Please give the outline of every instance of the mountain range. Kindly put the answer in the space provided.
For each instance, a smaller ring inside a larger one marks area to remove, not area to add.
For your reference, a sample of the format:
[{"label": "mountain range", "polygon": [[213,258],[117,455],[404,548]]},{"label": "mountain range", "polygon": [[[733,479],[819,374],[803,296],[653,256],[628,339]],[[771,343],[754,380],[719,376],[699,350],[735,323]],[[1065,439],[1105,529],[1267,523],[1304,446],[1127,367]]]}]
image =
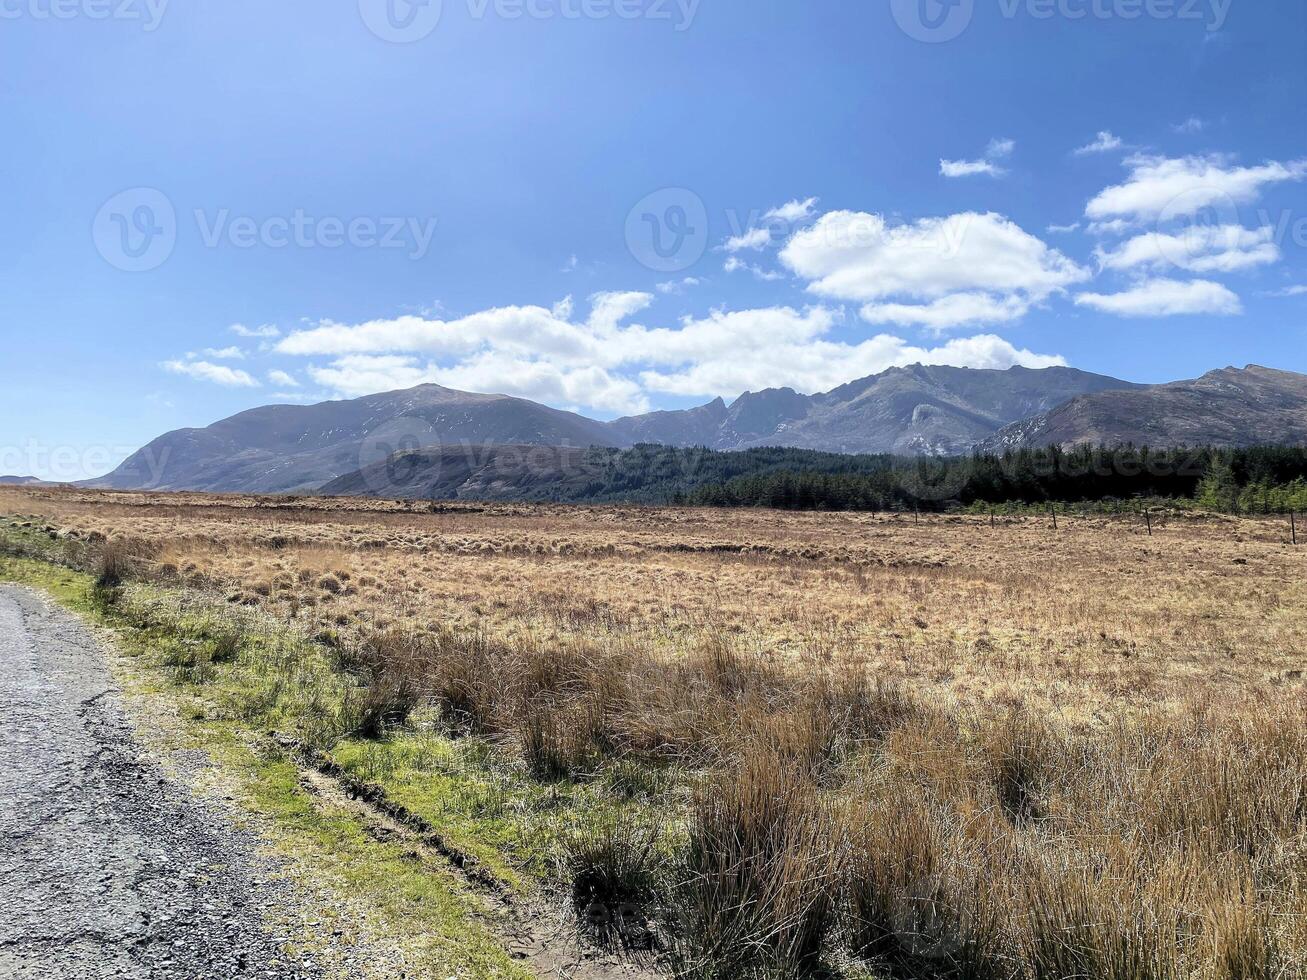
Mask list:
[{"label": "mountain range", "polygon": [[[728,405],[722,398],[692,409],[653,413],[603,422],[512,396],[461,392],[432,384],[345,401],[259,407],[205,427],[170,431],[141,449],[110,474],[82,485],[110,488],[276,493],[313,491],[331,484],[333,492],[368,491],[377,466],[393,456],[433,447],[464,446],[461,456],[472,468],[463,479],[481,479],[470,446],[628,447],[644,443],[731,450],[778,446],[834,452],[941,456],[1058,443],[1230,445],[1307,441],[1307,376],[1253,366],[1214,372],[1196,381],[1146,386],[1068,368],[988,370],[916,365],[891,369],[820,394],[806,395],[784,388],[744,394]],[[442,478],[455,479],[457,466]]]}]

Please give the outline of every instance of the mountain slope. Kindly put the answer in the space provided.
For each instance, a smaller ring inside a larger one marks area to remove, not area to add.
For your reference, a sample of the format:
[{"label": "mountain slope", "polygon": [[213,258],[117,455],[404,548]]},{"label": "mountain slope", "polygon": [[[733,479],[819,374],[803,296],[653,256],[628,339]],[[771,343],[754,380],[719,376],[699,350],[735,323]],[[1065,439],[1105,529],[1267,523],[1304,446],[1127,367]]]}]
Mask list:
[{"label": "mountain slope", "polygon": [[974,444],[1011,422],[1048,410],[1070,398],[1090,392],[1136,387],[1130,383],[1069,368],[1027,369],[1018,367],[1003,371],[917,366],[893,369],[814,397],[808,415],[787,425],[775,434],[750,441],[747,445],[779,445],[855,453],[896,453],[908,455],[951,455],[968,452]]},{"label": "mountain slope", "polygon": [[1131,390],[1103,392],[1078,397],[1056,408],[1007,427],[979,445],[983,451],[1000,452],[1009,449],[1090,443],[1113,446],[1128,443],[1161,447],[1210,445],[1221,447],[1243,447],[1266,443],[1307,444],[1307,375],[1250,365],[1242,370],[1232,367],[1211,372],[1198,379]]},{"label": "mountain slope", "polygon": [[326,496],[380,496],[396,499],[454,500],[458,499],[499,500],[566,499],[579,493],[602,473],[602,464],[588,448],[512,445],[508,446],[442,446],[401,453],[330,481],[318,491]]},{"label": "mountain slope", "polygon": [[1007,424],[1046,411],[1078,395],[1092,392],[1139,387],[1130,383],[1069,368],[989,370],[917,365],[894,369],[850,383],[828,393],[808,396],[784,388],[744,394],[728,407],[720,401],[684,412],[665,412],[611,423],[626,442],[657,442],[678,446],[701,445],[720,450],[778,446],[848,453],[898,453],[910,455],[945,455],[963,453]]},{"label": "mountain slope", "polygon": [[518,398],[460,392],[434,385],[423,385],[412,389],[310,406],[268,406],[244,412],[203,429],[183,429],[165,434],[141,449],[110,474],[85,485],[119,489],[187,489],[235,492],[287,492],[311,489],[401,451],[447,442],[614,445],[604,424]]}]

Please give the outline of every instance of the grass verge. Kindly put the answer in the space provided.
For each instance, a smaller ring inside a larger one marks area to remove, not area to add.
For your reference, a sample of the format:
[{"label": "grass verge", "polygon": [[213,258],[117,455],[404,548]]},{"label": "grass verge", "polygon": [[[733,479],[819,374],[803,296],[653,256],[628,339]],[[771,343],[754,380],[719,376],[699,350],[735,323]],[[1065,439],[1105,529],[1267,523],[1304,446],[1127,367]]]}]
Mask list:
[{"label": "grass verge", "polygon": [[[254,721],[284,716],[293,697],[283,690],[273,699],[262,658],[278,653],[287,636],[243,630],[230,662],[214,662],[213,654],[227,648],[231,636],[215,632],[218,622],[166,590],[132,584],[111,606],[97,600],[94,579],[89,575],[36,559],[0,555],[0,581],[36,587],[96,625],[112,629],[117,637],[112,667],[130,702],[149,705],[147,718],[136,717],[143,740],[154,748],[203,750],[218,768],[209,778],[219,780],[277,852],[289,860],[288,873],[313,889],[325,889],[330,907],[318,909],[318,919],[361,931],[365,943],[387,951],[382,975],[425,977],[526,978],[532,974],[509,957],[488,923],[476,896],[453,874],[419,861],[405,843],[374,840],[354,815],[317,803],[301,784],[297,766],[279,754],[265,750],[259,738],[267,729]],[[312,663],[301,674],[307,688],[297,696],[311,698],[314,685],[326,682]],[[294,944],[314,954],[315,938],[307,930]],[[250,717],[249,707],[261,701],[265,706],[261,719]],[[360,976],[359,965],[343,966],[341,975]],[[150,607],[151,616],[134,615]]]}]

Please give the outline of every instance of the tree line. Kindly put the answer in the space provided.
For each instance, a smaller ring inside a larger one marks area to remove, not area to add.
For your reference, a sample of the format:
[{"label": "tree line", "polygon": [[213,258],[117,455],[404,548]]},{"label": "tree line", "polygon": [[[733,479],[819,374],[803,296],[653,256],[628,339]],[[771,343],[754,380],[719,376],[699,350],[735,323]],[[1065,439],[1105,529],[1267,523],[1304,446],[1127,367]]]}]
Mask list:
[{"label": "tree line", "polygon": [[941,458],[913,458],[890,455],[847,455],[771,447],[734,452],[641,445],[629,450],[593,449],[586,456],[586,481],[574,481],[555,498],[576,501],[625,501],[727,507],[764,507],[801,510],[938,510],[1056,503],[1109,505],[1150,498],[1224,511],[1275,512],[1307,509],[1307,447],[1272,445],[1241,449],[1187,448],[1161,450],[1130,446],[1112,448],[1086,445],[1070,449],[1052,448]]}]

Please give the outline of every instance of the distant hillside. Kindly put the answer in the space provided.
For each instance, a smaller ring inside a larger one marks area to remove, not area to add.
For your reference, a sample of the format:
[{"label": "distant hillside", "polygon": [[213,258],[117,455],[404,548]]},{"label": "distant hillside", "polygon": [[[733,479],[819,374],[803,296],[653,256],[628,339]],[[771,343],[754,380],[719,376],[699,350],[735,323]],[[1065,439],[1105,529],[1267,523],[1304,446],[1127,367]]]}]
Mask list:
[{"label": "distant hillside", "polygon": [[4,475],[6,476],[0,476],[0,485],[38,485],[44,482],[35,477],[25,476]]},{"label": "distant hillside", "polygon": [[667,412],[616,421],[611,427],[626,443],[649,442],[683,446],[698,445],[727,450],[766,446],[781,446],[830,452],[943,456],[965,452],[1009,423],[1046,411],[1082,393],[1140,387],[1124,381],[1069,368],[988,370],[918,365],[894,369],[844,385],[828,393],[807,396],[785,388],[745,394],[728,406],[721,400],[684,412]]},{"label": "distant hillside", "polygon": [[330,481],[318,491],[326,496],[377,496],[391,499],[474,500],[567,500],[584,498],[586,488],[598,477],[603,463],[592,449],[545,446],[514,445],[510,446],[447,446],[398,453],[391,457]]},{"label": "distant hillside", "polygon": [[518,398],[460,392],[434,385],[423,385],[412,389],[308,406],[270,406],[247,411],[203,429],[182,429],[161,436],[133,455],[107,477],[87,482],[87,486],[124,489],[185,489],[236,492],[288,492],[309,490],[404,450],[445,443],[528,443],[550,445],[615,445],[605,424]]},{"label": "distant hillside", "polygon": [[760,476],[789,471],[851,476],[882,474],[905,461],[888,456],[855,456],[776,448],[763,448],[732,452],[645,445],[626,450],[521,446],[447,447],[403,453],[327,483],[319,492],[331,496],[373,496],[396,499],[591,502],[617,501],[662,504],[703,487],[724,483],[743,476]]},{"label": "distant hillside", "polygon": [[728,406],[721,398],[697,408],[601,422],[514,397],[461,392],[434,385],[311,406],[270,406],[247,411],[204,428],[176,430],[156,439],[106,476],[83,484],[92,487],[273,493],[306,491],[379,462],[400,451],[451,445],[534,445],[587,447],[626,447],[646,443],[725,450],[778,446],[831,452],[942,455],[962,452],[1010,423],[1084,393],[1135,387],[1129,383],[1068,368],[989,370],[918,366],[893,369],[811,397],[786,388],[744,394]]},{"label": "distant hillside", "polygon": [[1307,376],[1251,365],[1243,369],[1228,368],[1211,372],[1198,379],[1129,390],[1108,391],[1080,396],[1056,408],[1007,427],[979,444],[982,451],[998,452],[1026,447],[1065,446],[1088,443],[1112,446],[1119,445],[1245,447],[1260,444],[1307,444]]}]

